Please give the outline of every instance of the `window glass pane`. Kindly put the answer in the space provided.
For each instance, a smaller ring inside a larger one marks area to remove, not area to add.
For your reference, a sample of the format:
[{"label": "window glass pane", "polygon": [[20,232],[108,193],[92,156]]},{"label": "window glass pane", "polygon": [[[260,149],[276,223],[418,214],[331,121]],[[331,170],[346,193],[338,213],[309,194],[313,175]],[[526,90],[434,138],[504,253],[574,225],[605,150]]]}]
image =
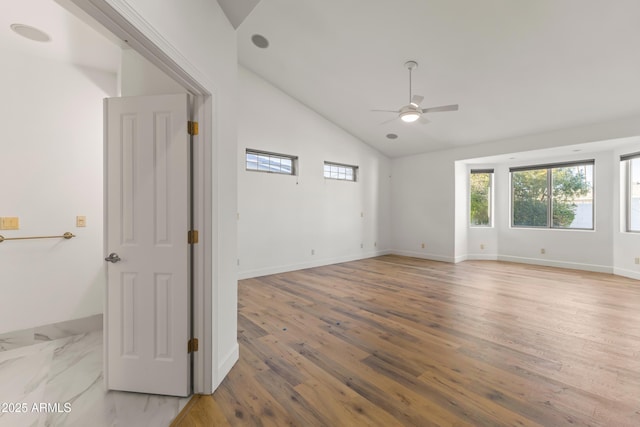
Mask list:
[{"label": "window glass pane", "polygon": [[593,165],[584,164],[567,167],[554,168],[551,170],[553,191],[552,210],[552,226],[559,228],[574,228],[589,229],[593,228]]},{"label": "window glass pane", "polygon": [[279,158],[274,157],[270,157],[270,164],[269,166],[271,171],[274,172],[280,172],[281,170],[281,159]]},{"label": "window glass pane", "polygon": [[325,162],[324,167],[324,177],[332,179],[343,180],[356,181],[356,172],[357,166],[353,166],[336,164]]},{"label": "window glass pane", "polygon": [[248,170],[284,174],[295,175],[295,165],[296,157],[276,154],[272,153],[266,153],[247,149],[246,152],[245,162],[247,171]]},{"label": "window glass pane", "polygon": [[491,224],[490,210],[491,206],[491,173],[470,173],[470,224],[473,226],[490,226]]},{"label": "window glass pane", "polygon": [[290,159],[282,158],[281,161],[281,171],[284,173],[291,174],[292,170],[292,160]]},{"label": "window glass pane", "polygon": [[548,226],[547,218],[549,198],[547,182],[547,169],[539,169],[535,170],[519,171],[511,173],[512,183],[512,226],[538,227],[544,227]]},{"label": "window glass pane", "polygon": [[629,160],[630,175],[629,190],[629,231],[636,231],[640,232],[640,158],[636,158]]},{"label": "window glass pane", "polygon": [[259,155],[258,158],[258,170],[265,171],[269,171],[269,156]]}]

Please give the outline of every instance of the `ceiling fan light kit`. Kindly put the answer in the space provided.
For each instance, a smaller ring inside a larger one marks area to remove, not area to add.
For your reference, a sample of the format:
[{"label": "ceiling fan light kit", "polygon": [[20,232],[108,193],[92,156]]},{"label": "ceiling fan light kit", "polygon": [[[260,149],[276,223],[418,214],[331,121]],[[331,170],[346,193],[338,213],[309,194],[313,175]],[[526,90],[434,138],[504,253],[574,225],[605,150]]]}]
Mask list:
[{"label": "ceiling fan light kit", "polygon": [[401,120],[408,123],[414,122],[419,119],[422,113],[416,109],[416,110],[408,108],[407,109],[408,106],[402,108],[399,114]]},{"label": "ceiling fan light kit", "polygon": [[[412,95],[412,72],[419,64],[415,61],[407,61],[404,65],[409,71],[409,104],[404,106],[398,110],[371,110],[375,112],[392,112],[398,114],[398,116],[403,122],[410,123],[417,121],[426,113],[453,111],[458,111],[458,105],[456,104],[428,108],[424,109],[420,108],[420,104],[424,99],[424,97],[420,95]],[[426,123],[429,121],[422,118],[421,123]]]}]

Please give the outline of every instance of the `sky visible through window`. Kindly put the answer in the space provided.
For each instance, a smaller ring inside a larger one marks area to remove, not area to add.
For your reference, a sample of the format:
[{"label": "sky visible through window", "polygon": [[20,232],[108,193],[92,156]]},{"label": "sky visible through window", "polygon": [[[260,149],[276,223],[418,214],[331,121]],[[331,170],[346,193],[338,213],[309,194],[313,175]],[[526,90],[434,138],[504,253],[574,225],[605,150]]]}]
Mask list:
[{"label": "sky visible through window", "polygon": [[325,162],[324,167],[324,177],[327,178],[339,180],[355,181],[355,171],[356,167],[352,166],[341,165],[333,164]]},{"label": "sky visible through window", "polygon": [[254,153],[248,151],[246,154],[246,169],[251,170],[275,173],[287,174],[292,175],[293,173],[293,159],[288,157],[271,154]]}]

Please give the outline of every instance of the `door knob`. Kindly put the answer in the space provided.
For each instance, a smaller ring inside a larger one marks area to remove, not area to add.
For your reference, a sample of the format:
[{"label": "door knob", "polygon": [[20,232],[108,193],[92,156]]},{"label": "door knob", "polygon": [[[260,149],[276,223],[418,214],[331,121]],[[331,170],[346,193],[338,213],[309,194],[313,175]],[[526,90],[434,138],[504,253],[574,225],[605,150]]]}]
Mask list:
[{"label": "door knob", "polygon": [[121,259],[118,255],[117,253],[110,253],[105,259],[105,261],[116,263],[120,261]]}]

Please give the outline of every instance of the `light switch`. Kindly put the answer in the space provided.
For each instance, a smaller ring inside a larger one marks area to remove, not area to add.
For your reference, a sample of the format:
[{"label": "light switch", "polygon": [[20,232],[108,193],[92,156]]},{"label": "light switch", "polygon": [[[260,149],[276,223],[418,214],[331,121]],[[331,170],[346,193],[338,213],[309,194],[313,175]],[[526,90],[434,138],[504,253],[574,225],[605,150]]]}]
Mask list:
[{"label": "light switch", "polygon": [[19,217],[1,217],[0,220],[0,229],[3,230],[18,230],[19,228]]},{"label": "light switch", "polygon": [[76,219],[76,227],[86,227],[86,216],[77,216]]}]

